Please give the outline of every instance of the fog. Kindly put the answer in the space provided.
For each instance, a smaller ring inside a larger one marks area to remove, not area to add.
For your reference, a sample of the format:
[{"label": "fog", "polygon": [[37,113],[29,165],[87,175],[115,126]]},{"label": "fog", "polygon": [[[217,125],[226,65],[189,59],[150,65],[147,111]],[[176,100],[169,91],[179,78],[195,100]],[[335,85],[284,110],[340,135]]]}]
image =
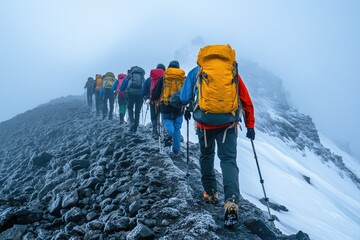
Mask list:
[{"label": "fog", "polygon": [[281,78],[285,87],[290,94],[290,103],[302,112],[311,116],[319,130],[355,155],[360,156],[360,132],[357,120],[360,114],[359,80],[360,58],[360,1],[295,0],[249,1],[230,0],[216,1],[180,1],[166,0],[142,1],[138,0],[126,1],[69,1],[12,0],[0,2],[0,27],[1,33],[0,58],[1,80],[0,109],[0,122],[9,119],[20,113],[33,108],[54,98],[71,94],[83,94],[85,81],[89,76],[110,71],[116,73],[125,72],[133,65],[139,65],[148,70],[159,62],[166,64],[174,58],[174,52],[198,36],[202,37],[207,44],[228,43],[237,51],[237,56],[257,63]]}]

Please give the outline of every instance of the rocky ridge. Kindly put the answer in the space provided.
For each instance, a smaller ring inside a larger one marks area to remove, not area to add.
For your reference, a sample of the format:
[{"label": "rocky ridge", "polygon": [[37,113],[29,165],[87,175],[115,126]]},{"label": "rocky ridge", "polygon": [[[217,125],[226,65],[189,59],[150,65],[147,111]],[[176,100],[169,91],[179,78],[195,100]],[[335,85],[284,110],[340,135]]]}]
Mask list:
[{"label": "rocky ridge", "polygon": [[[296,235],[286,236],[281,233],[260,209],[243,198],[240,204],[240,224],[235,229],[224,229],[222,221],[223,205],[215,206],[204,204],[199,197],[202,191],[198,161],[198,144],[191,144],[189,168],[190,176],[186,176],[188,166],[184,155],[173,157],[159,153],[156,139],[152,139],[149,126],[141,126],[136,134],[129,132],[127,124],[120,127],[116,119],[112,121],[98,119],[84,107],[83,101],[73,97],[60,99],[21,114],[11,120],[0,123],[0,239],[179,239],[309,239],[307,235],[300,231]],[[222,189],[221,175],[218,174],[219,189]]]}]

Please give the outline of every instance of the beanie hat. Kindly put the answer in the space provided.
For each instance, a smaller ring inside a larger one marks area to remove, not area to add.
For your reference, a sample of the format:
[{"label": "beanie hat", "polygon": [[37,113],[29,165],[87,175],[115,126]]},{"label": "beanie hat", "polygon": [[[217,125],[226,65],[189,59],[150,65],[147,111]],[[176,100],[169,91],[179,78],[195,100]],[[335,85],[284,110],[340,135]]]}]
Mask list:
[{"label": "beanie hat", "polygon": [[180,65],[178,61],[176,60],[174,60],[170,62],[168,68],[180,68]]},{"label": "beanie hat", "polygon": [[159,69],[163,69],[165,71],[166,68],[165,67],[163,64],[159,63],[156,68]]}]

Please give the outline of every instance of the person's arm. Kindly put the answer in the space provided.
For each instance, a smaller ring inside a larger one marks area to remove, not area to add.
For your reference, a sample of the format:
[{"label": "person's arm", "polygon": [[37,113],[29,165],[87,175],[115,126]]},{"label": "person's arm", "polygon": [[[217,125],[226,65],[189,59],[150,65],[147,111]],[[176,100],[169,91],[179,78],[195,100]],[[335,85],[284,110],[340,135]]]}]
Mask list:
[{"label": "person's arm", "polygon": [[117,89],[116,90],[117,86],[119,80],[115,80],[112,87],[112,92],[116,91]]},{"label": "person's arm", "polygon": [[198,71],[198,67],[195,67],[189,72],[186,78],[180,91],[180,99],[183,105],[186,105],[193,100],[194,96],[194,95],[193,91],[197,81],[196,76],[196,75]]},{"label": "person's arm", "polygon": [[150,78],[147,78],[144,83],[142,88],[142,92],[144,100],[145,100],[149,99],[150,95],[150,82],[151,82]]},{"label": "person's arm", "polygon": [[101,84],[100,86],[99,95],[102,97],[104,94],[103,85]]},{"label": "person's arm", "polygon": [[87,81],[84,87],[85,88],[87,88],[88,84],[88,83]]},{"label": "person's arm", "polygon": [[247,128],[254,128],[255,122],[254,111],[254,107],[251,99],[247,89],[240,75],[238,75],[238,84],[239,96],[245,115],[245,124]]},{"label": "person's arm", "polygon": [[127,84],[128,80],[127,76],[123,81],[120,87],[120,91],[123,92],[125,91]]}]

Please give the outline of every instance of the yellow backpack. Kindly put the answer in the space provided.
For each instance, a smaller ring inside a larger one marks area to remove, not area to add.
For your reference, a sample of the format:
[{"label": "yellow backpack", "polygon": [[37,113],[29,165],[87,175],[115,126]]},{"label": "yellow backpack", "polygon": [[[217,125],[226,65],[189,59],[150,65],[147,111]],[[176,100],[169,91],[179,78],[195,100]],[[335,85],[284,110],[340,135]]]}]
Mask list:
[{"label": "yellow backpack", "polygon": [[234,117],[239,106],[238,89],[237,66],[235,52],[229,45],[210,45],[200,49],[198,56],[197,62],[199,69],[197,76],[198,80],[197,83],[198,91],[198,107],[206,113],[222,114],[223,113],[231,113]]},{"label": "yellow backpack", "polygon": [[165,72],[164,73],[164,82],[161,99],[159,100],[162,102],[166,105],[169,105],[171,95],[175,93],[180,91],[184,82],[185,78],[185,71],[181,69],[177,68],[167,68]]}]

